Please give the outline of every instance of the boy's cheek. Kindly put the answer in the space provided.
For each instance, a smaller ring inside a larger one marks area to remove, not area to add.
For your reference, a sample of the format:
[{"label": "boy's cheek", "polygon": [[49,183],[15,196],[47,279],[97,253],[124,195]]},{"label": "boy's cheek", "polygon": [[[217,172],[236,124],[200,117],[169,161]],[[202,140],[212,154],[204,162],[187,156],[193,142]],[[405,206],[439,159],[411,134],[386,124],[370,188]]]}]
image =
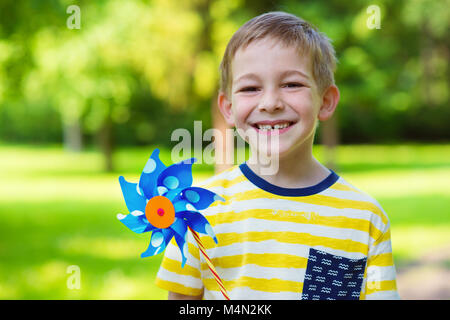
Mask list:
[{"label": "boy's cheek", "polygon": [[257,98],[256,100],[255,97],[247,97],[241,96],[233,99],[232,100],[232,105],[234,109],[236,114],[243,115],[248,115],[258,104]]},{"label": "boy's cheek", "polygon": [[248,110],[246,110],[245,105],[241,105],[233,103],[232,112],[232,121],[234,122],[234,126],[238,127],[242,126],[249,114]]}]

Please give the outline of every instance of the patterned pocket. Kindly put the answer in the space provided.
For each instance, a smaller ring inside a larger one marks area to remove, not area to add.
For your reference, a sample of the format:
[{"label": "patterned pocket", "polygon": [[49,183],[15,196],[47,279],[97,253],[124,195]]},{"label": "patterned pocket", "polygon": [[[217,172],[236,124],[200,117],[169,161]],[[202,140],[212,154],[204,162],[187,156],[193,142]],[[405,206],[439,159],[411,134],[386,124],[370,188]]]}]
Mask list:
[{"label": "patterned pocket", "polygon": [[303,287],[302,300],[359,300],[367,258],[359,259],[350,259],[340,256],[333,255],[329,253],[311,248],[309,254]]}]

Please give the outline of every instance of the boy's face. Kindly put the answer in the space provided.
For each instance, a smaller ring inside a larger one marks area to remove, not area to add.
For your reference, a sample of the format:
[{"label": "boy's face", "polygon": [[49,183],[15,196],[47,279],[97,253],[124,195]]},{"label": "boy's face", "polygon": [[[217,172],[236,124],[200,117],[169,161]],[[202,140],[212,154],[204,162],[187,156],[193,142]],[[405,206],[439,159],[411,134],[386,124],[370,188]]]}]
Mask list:
[{"label": "boy's face", "polygon": [[[228,123],[248,133],[248,141],[253,151],[263,151],[270,155],[272,150],[261,150],[261,144],[256,140],[264,135],[265,139],[278,139],[279,143],[278,155],[280,158],[286,155],[312,145],[317,118],[322,120],[320,114],[324,99],[324,95],[320,94],[312,75],[310,59],[309,55],[300,55],[297,49],[293,47],[287,47],[271,39],[263,39],[252,43],[246,48],[237,51],[232,62],[232,82],[229,98],[222,93],[219,97],[219,106]],[[266,147],[270,149],[270,141]]]}]

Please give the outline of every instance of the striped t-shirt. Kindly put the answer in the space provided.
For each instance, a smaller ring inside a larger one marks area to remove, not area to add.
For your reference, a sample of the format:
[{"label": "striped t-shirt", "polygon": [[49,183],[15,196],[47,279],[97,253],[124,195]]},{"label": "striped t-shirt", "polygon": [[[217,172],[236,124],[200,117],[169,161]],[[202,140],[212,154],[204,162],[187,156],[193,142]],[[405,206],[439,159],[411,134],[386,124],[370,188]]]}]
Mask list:
[{"label": "striped t-shirt", "polygon": [[[207,180],[200,186],[221,195],[226,201],[216,201],[208,208],[201,211],[211,224],[218,240],[218,245],[208,236],[201,234],[201,239],[231,299],[398,299],[395,268],[393,261],[390,236],[390,225],[387,215],[376,201],[347,182],[331,170],[329,176],[317,185],[305,188],[282,188],[269,183],[258,176],[244,163],[239,166],[235,166]],[[187,262],[181,269],[181,254],[174,240],[168,245],[155,284],[164,289],[186,295],[203,295],[203,299],[224,299],[220,290],[192,235],[189,232]]]}]

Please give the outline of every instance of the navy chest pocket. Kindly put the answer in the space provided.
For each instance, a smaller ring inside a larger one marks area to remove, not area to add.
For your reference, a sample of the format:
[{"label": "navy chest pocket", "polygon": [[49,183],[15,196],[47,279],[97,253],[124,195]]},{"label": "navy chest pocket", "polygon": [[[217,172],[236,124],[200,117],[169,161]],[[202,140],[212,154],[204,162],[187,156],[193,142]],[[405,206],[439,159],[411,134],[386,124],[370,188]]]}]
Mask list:
[{"label": "navy chest pocket", "polygon": [[329,253],[311,248],[309,254],[305,276],[303,287],[302,296],[302,300],[359,300],[364,274],[367,258],[359,259],[350,259],[340,256],[333,255]]}]

